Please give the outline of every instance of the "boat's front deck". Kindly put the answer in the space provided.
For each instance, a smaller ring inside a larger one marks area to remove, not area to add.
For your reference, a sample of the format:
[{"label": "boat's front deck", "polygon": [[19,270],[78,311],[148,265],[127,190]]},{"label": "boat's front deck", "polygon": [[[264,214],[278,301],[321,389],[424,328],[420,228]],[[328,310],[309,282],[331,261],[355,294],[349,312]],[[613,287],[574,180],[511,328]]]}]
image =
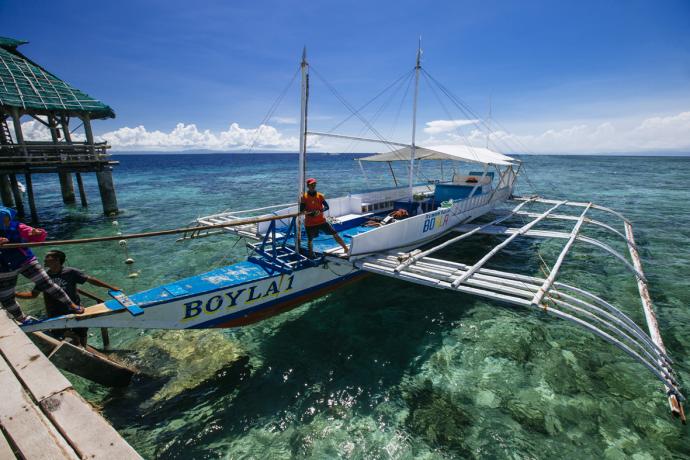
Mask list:
[{"label": "boat's front deck", "polygon": [[[348,246],[354,236],[373,230],[377,227],[363,225],[374,217],[382,217],[388,213],[384,212],[382,213],[368,213],[360,215],[352,214],[340,217],[332,222],[331,224],[338,234],[345,242]],[[315,255],[330,254],[342,254],[342,249],[333,236],[322,232],[313,239],[313,251]],[[303,228],[301,234],[301,245],[302,251],[305,255],[308,251],[306,230]],[[294,247],[294,235],[287,240],[286,246]],[[287,227],[276,231],[282,234],[288,231]]]}]

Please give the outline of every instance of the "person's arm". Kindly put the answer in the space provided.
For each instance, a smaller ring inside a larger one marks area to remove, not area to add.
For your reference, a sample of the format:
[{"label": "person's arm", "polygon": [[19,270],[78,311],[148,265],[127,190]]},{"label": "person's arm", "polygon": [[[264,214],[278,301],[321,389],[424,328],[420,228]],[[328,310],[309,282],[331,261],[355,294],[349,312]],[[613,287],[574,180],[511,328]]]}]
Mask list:
[{"label": "person's arm", "polygon": [[328,211],[330,208],[328,204],[325,199],[322,201],[323,211],[323,212]]},{"label": "person's arm", "polygon": [[121,291],[120,287],[116,287],[96,278],[92,276],[87,275],[86,280],[88,283],[96,286],[101,287],[108,289],[117,291]]},{"label": "person's arm", "polygon": [[47,232],[43,229],[31,227],[22,223],[20,223],[18,227],[19,233],[22,239],[28,242],[41,242],[45,240],[47,236]]},{"label": "person's arm", "polygon": [[33,290],[31,291],[16,292],[15,295],[17,298],[28,299],[32,299],[37,297],[41,293],[38,291]]}]

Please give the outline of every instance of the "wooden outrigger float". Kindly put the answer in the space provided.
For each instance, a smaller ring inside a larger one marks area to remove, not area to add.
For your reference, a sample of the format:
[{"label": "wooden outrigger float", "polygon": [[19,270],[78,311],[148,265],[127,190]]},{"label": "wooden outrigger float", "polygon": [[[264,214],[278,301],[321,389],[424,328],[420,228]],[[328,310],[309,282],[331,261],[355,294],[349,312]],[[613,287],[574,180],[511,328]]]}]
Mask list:
[{"label": "wooden outrigger float", "polygon": [[[314,240],[315,259],[304,256],[304,232],[297,204],[276,205],[244,211],[219,213],[198,219],[196,227],[117,237],[92,238],[90,242],[181,233],[184,240],[224,233],[247,239],[251,255],[245,261],[127,296],[112,292],[113,299],[85,309],[85,313],[31,322],[21,326],[26,332],[77,327],[188,329],[237,327],[257,322],[320,296],[370,272],[434,288],[453,290],[508,304],[535,309],[570,322],[611,343],[640,363],[662,382],[673,414],[685,421],[682,394],[660,334],[630,222],[617,212],[594,204],[513,196],[516,180],[521,170],[521,161],[487,149],[462,146],[439,146],[422,148],[415,145],[417,91],[421,64],[418,50],[415,72],[415,88],[412,144],[404,144],[307,131],[308,71],[306,56],[302,59],[302,116],[300,132],[300,163],[298,197],[302,198],[306,167],[307,135],[329,136],[383,143],[393,150],[361,159],[365,162],[410,162],[408,185],[329,199],[330,210],[326,213],[335,229],[348,244],[346,253],[329,236]],[[621,261],[636,279],[650,334],[645,333],[623,310],[591,292],[556,280],[562,265],[575,243],[593,244]],[[544,278],[485,268],[490,259],[519,237],[557,238],[567,240],[562,251]],[[430,256],[435,252],[468,239],[477,233],[507,237],[471,266]],[[469,165],[466,174],[455,173],[451,180],[414,183],[415,164],[435,160],[449,160]],[[628,249],[630,261],[607,243],[581,234],[586,226],[601,228],[623,239]],[[405,209],[410,217],[375,227],[367,224],[374,218],[381,218],[398,209]],[[624,231],[589,217],[592,209],[621,218]],[[546,222],[575,222],[569,232],[536,229]],[[532,220],[519,227],[501,226],[517,218]],[[472,223],[492,213],[496,217],[485,224]],[[582,211],[578,215],[564,214],[561,210],[575,207]],[[73,241],[27,244],[22,246],[77,243]],[[546,211],[530,208],[547,205]],[[506,211],[504,205],[514,206]]]}]

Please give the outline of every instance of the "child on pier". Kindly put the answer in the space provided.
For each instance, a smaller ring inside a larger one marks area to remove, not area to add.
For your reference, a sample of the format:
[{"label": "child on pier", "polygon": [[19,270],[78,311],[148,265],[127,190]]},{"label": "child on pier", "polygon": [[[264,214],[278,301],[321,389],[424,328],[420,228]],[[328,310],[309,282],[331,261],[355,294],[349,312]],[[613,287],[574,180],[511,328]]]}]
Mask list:
[{"label": "child on pier", "polygon": [[47,234],[45,230],[30,227],[15,220],[16,210],[0,206],[0,302],[17,320],[21,321],[25,318],[16,300],[15,291],[18,273],[35,283],[35,289],[48,293],[71,311],[78,314],[83,313],[83,308],[73,303],[64,291],[56,284],[52,280],[38,262],[32,251],[28,248],[21,248],[3,249],[3,244],[14,243],[39,242],[45,240]]}]

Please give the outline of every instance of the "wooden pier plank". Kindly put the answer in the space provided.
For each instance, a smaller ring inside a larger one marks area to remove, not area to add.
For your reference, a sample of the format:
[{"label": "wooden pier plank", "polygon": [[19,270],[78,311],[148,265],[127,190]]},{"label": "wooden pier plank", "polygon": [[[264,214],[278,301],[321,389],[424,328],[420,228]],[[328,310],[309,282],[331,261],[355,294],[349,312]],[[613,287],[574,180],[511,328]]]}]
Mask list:
[{"label": "wooden pier plank", "polygon": [[43,400],[41,404],[44,411],[82,458],[97,459],[116,459],[120,460],[135,459],[142,459],[139,455],[128,443],[124,442],[118,432],[79,395],[72,388]]},{"label": "wooden pier plank", "polygon": [[23,332],[14,323],[4,309],[0,314],[0,350],[7,361],[16,371],[18,376],[34,398],[39,402],[52,395],[71,387],[70,383]]},{"label": "wooden pier plank", "polygon": [[0,399],[0,422],[4,430],[21,453],[22,457],[29,459],[79,459],[74,451],[46,417],[36,407],[30,397],[24,390],[5,360],[0,357],[0,386],[4,395]]},{"label": "wooden pier plank", "polygon": [[16,459],[16,457],[4,434],[0,432],[0,459],[5,460],[12,460]]}]

